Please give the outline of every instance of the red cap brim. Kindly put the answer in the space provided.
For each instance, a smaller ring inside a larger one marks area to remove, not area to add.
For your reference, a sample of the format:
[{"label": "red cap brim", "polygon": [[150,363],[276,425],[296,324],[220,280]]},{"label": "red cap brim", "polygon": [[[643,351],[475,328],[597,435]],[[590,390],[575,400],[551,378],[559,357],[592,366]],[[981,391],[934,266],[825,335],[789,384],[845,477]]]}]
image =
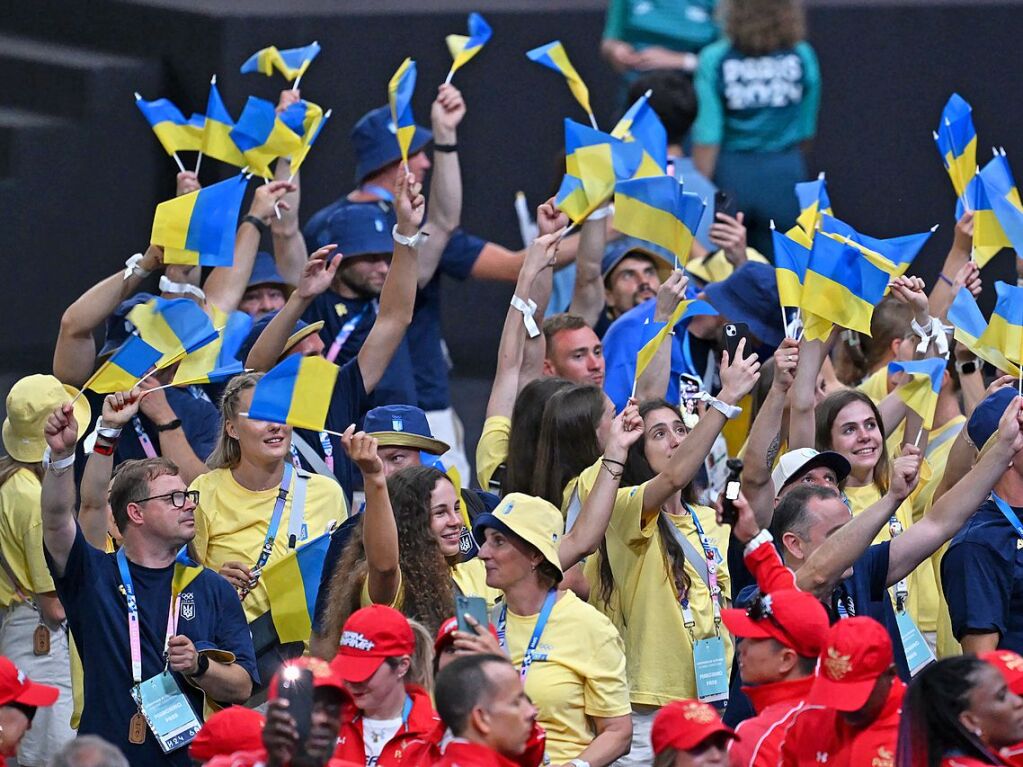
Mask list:
[{"label": "red cap brim", "polygon": [[721,611],[722,619],[726,626],[733,635],[744,638],[778,638],[766,628],[765,623],[752,620],[743,609],[728,608]]},{"label": "red cap brim", "polygon": [[370,678],[385,661],[385,657],[368,656],[364,654],[354,655],[347,655],[342,653],[337,656],[337,661],[335,668],[337,675],[344,681],[354,683],[364,682]]},{"label": "red cap brim", "polygon": [[56,701],[59,696],[59,689],[55,687],[36,683],[28,680],[24,688],[14,701],[21,704],[36,707],[45,707],[52,706]]},{"label": "red cap brim", "polygon": [[865,705],[876,683],[877,678],[858,681],[841,683],[830,680],[822,676],[818,676],[814,682],[807,700],[809,705],[820,705],[843,712],[850,712],[857,711]]},{"label": "red cap brim", "polygon": [[674,739],[671,745],[680,750],[687,751],[695,748],[709,739],[724,733],[729,740],[741,740],[738,734],[722,722],[719,721],[711,725],[704,727],[696,727],[680,732]]}]

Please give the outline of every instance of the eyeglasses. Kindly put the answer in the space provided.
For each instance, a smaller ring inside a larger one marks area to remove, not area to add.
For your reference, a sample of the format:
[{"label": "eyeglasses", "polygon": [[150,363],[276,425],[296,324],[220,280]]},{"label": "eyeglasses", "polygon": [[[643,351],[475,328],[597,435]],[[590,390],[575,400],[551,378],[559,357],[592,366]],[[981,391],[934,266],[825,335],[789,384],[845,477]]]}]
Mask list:
[{"label": "eyeglasses", "polygon": [[193,505],[197,505],[199,501],[200,492],[194,489],[189,491],[175,491],[168,493],[152,496],[134,501],[135,503],[140,504],[150,500],[165,499],[169,499],[174,508],[182,508],[186,505],[186,501],[190,501]]}]

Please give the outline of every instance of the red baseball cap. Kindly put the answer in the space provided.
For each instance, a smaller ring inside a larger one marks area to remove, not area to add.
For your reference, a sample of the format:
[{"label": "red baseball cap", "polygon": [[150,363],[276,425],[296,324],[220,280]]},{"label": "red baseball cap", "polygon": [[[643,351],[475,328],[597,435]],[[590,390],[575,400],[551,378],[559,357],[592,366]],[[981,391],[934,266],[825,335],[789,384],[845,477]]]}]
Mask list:
[{"label": "red baseball cap", "polygon": [[290,668],[307,669],[312,672],[314,689],[322,687],[330,687],[338,690],[347,695],[342,679],[337,674],[333,665],[318,657],[310,656],[286,661],[274,675],[268,689],[268,700],[276,700],[280,677]]},{"label": "red baseball cap", "polygon": [[52,706],[56,701],[59,695],[58,688],[33,682],[9,659],[4,656],[0,656],[0,705],[5,705],[12,702],[34,707],[45,707]]},{"label": "red baseball cap", "polygon": [[839,711],[848,712],[856,711],[865,705],[879,677],[891,667],[893,662],[893,649],[891,639],[886,629],[876,620],[866,617],[856,617],[839,621],[831,627],[826,637],[825,646],[821,653],[816,677],[807,700],[808,704],[825,706]]},{"label": "red baseball cap", "polygon": [[206,762],[218,755],[226,755],[241,751],[254,751],[262,749],[262,731],[265,724],[265,717],[257,711],[240,706],[235,705],[216,712],[207,719],[189,746],[189,757],[195,761]]},{"label": "red baseball cap", "polygon": [[979,653],[978,658],[992,665],[1001,672],[1010,690],[1019,696],[1023,690],[1023,656],[1009,650],[996,650]]},{"label": "red baseball cap", "polygon": [[722,609],[722,619],[729,630],[737,637],[750,638],[772,638],[805,658],[816,658],[822,650],[829,627],[828,615],[822,604],[811,594],[795,589],[786,589],[758,596],[747,609]]},{"label": "red baseball cap", "polygon": [[[441,650],[454,641],[453,634],[458,628],[457,617],[451,617],[442,623],[437,633],[434,646],[435,654],[439,654]],[[488,624],[488,628],[492,636],[497,639],[497,635],[496,630],[493,624]]]},{"label": "red baseball cap", "polygon": [[716,709],[708,704],[696,700],[687,699],[672,702],[662,707],[655,717],[651,731],[651,741],[655,754],[659,754],[669,747],[684,751],[691,750],[709,738],[719,733],[724,733],[731,739],[740,740],[739,736],[722,722]]},{"label": "red baseball cap", "polygon": [[411,655],[415,648],[415,638],[408,621],[404,615],[393,608],[382,605],[372,605],[355,611],[344,624],[339,651],[332,664],[336,674],[346,682],[361,683],[374,674],[386,658]]}]

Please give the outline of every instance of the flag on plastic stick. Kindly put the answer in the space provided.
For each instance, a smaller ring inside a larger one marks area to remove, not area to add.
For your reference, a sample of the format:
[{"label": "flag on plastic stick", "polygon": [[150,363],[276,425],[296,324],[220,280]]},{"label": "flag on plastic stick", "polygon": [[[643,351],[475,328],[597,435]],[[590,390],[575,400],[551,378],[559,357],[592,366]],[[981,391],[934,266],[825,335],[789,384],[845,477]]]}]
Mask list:
[{"label": "flag on plastic stick", "polygon": [[969,104],[956,93],[952,93],[943,109],[934,138],[940,155],[954,187],[957,197],[964,198],[967,185],[974,174],[977,163],[976,158],[977,137],[972,118],[972,110]]},{"label": "flag on plastic stick", "polygon": [[588,88],[570,61],[566,52],[560,40],[555,41],[528,51],[526,54],[529,59],[561,74],[566,80],[573,95],[589,116],[592,126],[596,129],[597,125],[590,105]]},{"label": "flag on plastic stick", "polygon": [[150,241],[164,247],[164,264],[195,264],[213,266],[229,266],[233,263],[236,226],[247,181],[241,174],[223,181],[158,204],[155,214]]},{"label": "flag on plastic stick", "polygon": [[800,305],[805,277],[810,255],[810,249],[772,228],[775,268],[775,273],[778,289],[780,306],[785,307],[796,307]]},{"label": "flag on plastic stick", "polygon": [[272,620],[281,643],[307,641],[312,630],[312,622],[325,559],[330,542],[330,534],[326,533],[313,539],[264,568],[261,579],[266,589]]},{"label": "flag on plastic stick", "polygon": [[201,150],[203,154],[213,158],[241,168],[246,166],[247,162],[241,152],[230,137],[231,130],[235,127],[235,123],[228,111],[222,99],[216,84],[215,75],[211,80],[205,124],[202,136]]},{"label": "flag on plastic stick", "polygon": [[980,344],[997,349],[1009,360],[1019,365],[1023,360],[1023,288],[1013,286],[998,280],[995,284],[997,298],[995,307],[987,327],[978,340]]},{"label": "flag on plastic stick", "polygon": [[177,368],[172,383],[177,386],[212,383],[219,383],[244,371],[242,361],[236,359],[236,355],[250,332],[253,322],[251,317],[243,312],[235,311],[229,317],[215,340],[185,357]]},{"label": "flag on plastic stick", "polygon": [[1008,360],[998,348],[980,343],[980,340],[989,326],[969,289],[961,287],[950,305],[947,316],[949,322],[954,328],[954,339],[965,346],[979,358],[1005,373],[1020,377],[1020,368]]},{"label": "flag on plastic stick", "polygon": [[676,179],[667,175],[619,182],[615,188],[615,227],[621,232],[655,244],[674,254],[680,264],[685,264],[691,250],[695,232],[698,228],[706,205],[698,196],[686,193]]},{"label": "flag on plastic stick", "polygon": [[416,83],[417,73],[415,61],[410,58],[406,58],[399,67],[391,79],[388,86],[388,101],[403,162],[407,166],[408,160],[408,151],[414,136],[416,128],[412,110],[411,102]]},{"label": "flag on plastic stick", "polygon": [[627,111],[615,126],[610,135],[626,142],[636,141],[640,144],[657,166],[661,173],[665,172],[667,165],[667,133],[659,118],[649,103],[649,97],[653,92],[648,90]]},{"label": "flag on plastic stick", "polygon": [[933,421],[943,377],[947,366],[947,360],[941,357],[910,361],[889,363],[888,370],[889,375],[904,373],[908,375],[910,380],[897,388],[898,395],[910,409],[922,418],[924,431],[932,429]]},{"label": "flag on plastic stick", "polygon": [[83,387],[103,394],[130,390],[155,367],[163,356],[162,352],[144,341],[138,334],[132,334],[97,370],[90,378]]},{"label": "flag on plastic stick", "polygon": [[983,187],[1004,236],[1018,253],[1023,253],[1023,205],[1010,167],[1003,150],[998,150],[993,158],[979,173]]},{"label": "flag on plastic stick", "polygon": [[823,214],[831,215],[832,211],[825,178],[822,172],[816,180],[796,183],[795,190],[800,209],[800,213],[796,220],[799,226],[812,237]]},{"label": "flag on plastic stick", "polygon": [[[964,197],[973,214],[972,221],[973,229],[971,257],[981,269],[1004,248],[1011,248],[1012,244],[1001,225],[988,195],[987,189],[981,175],[977,173],[969,182]],[[956,220],[960,218],[968,207],[959,200],[956,211]]]},{"label": "flag on plastic stick", "polygon": [[846,223],[830,215],[825,214],[820,217],[819,231],[849,244],[861,252],[872,264],[885,271],[893,278],[904,275],[915,258],[937,227],[922,233],[883,239],[862,234]]},{"label": "flag on plastic stick", "polygon": [[217,340],[218,334],[204,310],[194,301],[188,298],[168,299],[157,297],[145,303],[136,305],[128,314],[128,320],[133,324],[144,341],[161,352],[163,356],[157,364],[158,368],[166,367],[178,358],[195,352]]},{"label": "flag on plastic stick", "polygon": [[476,55],[489,40],[492,34],[491,28],[480,13],[472,12],[468,18],[468,36],[454,34],[446,36],[446,43],[452,57],[453,61],[445,82],[450,83],[456,71]]},{"label": "flag on plastic stick", "polygon": [[828,322],[870,335],[870,322],[874,307],[883,297],[889,283],[889,275],[868,261],[855,247],[839,240],[819,236],[814,239],[805,276],[800,307]]},{"label": "flag on plastic stick", "polygon": [[245,61],[240,69],[240,73],[259,73],[271,77],[275,69],[283,74],[288,81],[294,81],[298,79],[304,74],[312,60],[317,56],[321,49],[320,45],[315,41],[309,45],[297,48],[280,50],[273,45],[256,52]]},{"label": "flag on plastic stick", "polygon": [[302,101],[285,110],[281,115],[281,119],[301,135],[302,146],[291,154],[291,171],[292,177],[297,173],[323,128],[331,116],[332,110],[324,111],[317,105],[310,102]]},{"label": "flag on plastic stick", "polygon": [[135,103],[150,125],[167,154],[173,156],[179,151],[200,151],[202,145],[205,119],[203,115],[193,114],[187,121],[182,113],[172,102],[165,98],[149,101],[144,100],[139,94],[135,93]]},{"label": "flag on plastic stick", "polygon": [[274,176],[268,165],[279,157],[288,156],[302,147],[302,133],[291,128],[280,118],[271,102],[250,96],[237,122],[229,135],[243,155],[250,170],[261,177],[268,179]]},{"label": "flag on plastic stick", "polygon": [[323,430],[339,368],[321,357],[305,357],[293,355],[287,357],[260,379],[255,388],[248,414],[251,419],[286,424],[315,431]]},{"label": "flag on plastic stick", "polygon": [[172,596],[175,598],[183,592],[205,569],[202,565],[192,560],[189,555],[187,546],[182,546],[175,558],[172,580]]},{"label": "flag on plastic stick", "polygon": [[644,336],[653,331],[656,325],[661,325],[643,345],[639,350],[637,354],[635,381],[639,379],[649,366],[661,345],[667,337],[679,323],[695,316],[715,316],[719,314],[708,302],[698,299],[681,301],[667,323],[647,323],[644,327]]}]

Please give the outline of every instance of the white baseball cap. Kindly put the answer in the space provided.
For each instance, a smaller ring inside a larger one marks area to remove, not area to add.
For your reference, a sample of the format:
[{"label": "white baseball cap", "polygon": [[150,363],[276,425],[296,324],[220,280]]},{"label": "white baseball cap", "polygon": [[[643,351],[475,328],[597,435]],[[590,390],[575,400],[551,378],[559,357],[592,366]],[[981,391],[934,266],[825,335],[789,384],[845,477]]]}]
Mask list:
[{"label": "white baseball cap", "polygon": [[783,488],[795,479],[813,469],[822,466],[830,468],[835,471],[838,482],[842,481],[850,474],[851,467],[847,459],[836,452],[830,451],[821,452],[811,448],[799,448],[790,451],[781,456],[772,474],[772,478],[776,494],[780,493]]}]

